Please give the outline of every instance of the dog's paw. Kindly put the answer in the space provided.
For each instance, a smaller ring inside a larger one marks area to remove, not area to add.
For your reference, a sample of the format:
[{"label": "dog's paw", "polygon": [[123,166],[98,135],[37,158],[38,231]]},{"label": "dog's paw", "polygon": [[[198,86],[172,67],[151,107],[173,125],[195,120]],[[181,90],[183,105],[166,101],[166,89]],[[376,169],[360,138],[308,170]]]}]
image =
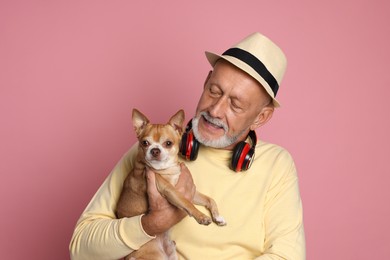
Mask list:
[{"label": "dog's paw", "polygon": [[219,226],[225,226],[227,223],[223,217],[221,216],[217,216],[216,218],[215,216],[214,222]]},{"label": "dog's paw", "polygon": [[212,223],[212,219],[209,217],[205,215],[202,215],[196,218],[196,219],[198,223],[204,225],[208,225]]}]

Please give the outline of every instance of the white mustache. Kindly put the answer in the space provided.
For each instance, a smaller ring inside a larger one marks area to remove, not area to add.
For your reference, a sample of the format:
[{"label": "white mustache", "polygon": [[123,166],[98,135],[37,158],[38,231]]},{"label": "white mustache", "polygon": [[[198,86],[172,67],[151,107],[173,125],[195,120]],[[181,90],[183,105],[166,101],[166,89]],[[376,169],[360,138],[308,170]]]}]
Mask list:
[{"label": "white mustache", "polygon": [[225,123],[218,119],[211,117],[208,113],[204,112],[201,112],[200,115],[204,117],[207,121],[219,127],[223,128],[226,133],[228,131],[228,127]]}]

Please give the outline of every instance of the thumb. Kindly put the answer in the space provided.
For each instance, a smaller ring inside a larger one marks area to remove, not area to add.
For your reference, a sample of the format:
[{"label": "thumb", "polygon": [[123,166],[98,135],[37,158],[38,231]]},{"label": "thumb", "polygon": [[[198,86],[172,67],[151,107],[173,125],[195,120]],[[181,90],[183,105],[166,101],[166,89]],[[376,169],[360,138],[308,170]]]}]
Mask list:
[{"label": "thumb", "polygon": [[156,189],[156,186],[155,173],[147,167],[145,170],[146,171],[147,189],[148,194],[153,194]]},{"label": "thumb", "polygon": [[149,185],[150,184],[155,184],[155,173],[147,167],[145,168],[147,183],[148,181],[148,187]]},{"label": "thumb", "polygon": [[149,203],[153,203],[161,197],[161,195],[158,190],[157,188],[156,179],[155,173],[150,169],[148,168],[146,168],[146,172],[147,188],[147,192],[149,199]]}]

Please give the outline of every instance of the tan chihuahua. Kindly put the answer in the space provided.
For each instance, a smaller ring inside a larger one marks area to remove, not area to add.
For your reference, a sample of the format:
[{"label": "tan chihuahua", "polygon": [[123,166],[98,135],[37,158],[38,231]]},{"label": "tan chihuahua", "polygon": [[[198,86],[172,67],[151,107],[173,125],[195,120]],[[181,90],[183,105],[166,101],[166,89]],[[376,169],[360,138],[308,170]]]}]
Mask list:
[{"label": "tan chihuahua", "polygon": [[[117,205],[117,218],[130,217],[146,213],[148,209],[147,187],[147,183],[145,175],[145,167],[151,168],[156,174],[156,185],[158,190],[170,203],[187,212],[188,215],[194,217],[199,224],[208,225],[213,221],[220,226],[226,225],[224,218],[219,215],[217,206],[214,200],[196,191],[193,199],[193,203],[184,198],[182,194],[177,192],[174,187],[178,180],[180,173],[180,166],[178,160],[178,155],[180,144],[181,136],[183,132],[184,111],[180,110],[172,116],[167,124],[151,124],[146,116],[137,110],[133,108],[132,119],[134,127],[139,143],[138,148],[138,152],[133,170],[128,175],[124,182],[123,189]],[[160,234],[137,250],[128,255],[125,259],[177,259],[175,243],[169,239],[169,235],[167,231],[165,234]],[[211,218],[198,210],[192,203],[204,206],[211,212]]]}]

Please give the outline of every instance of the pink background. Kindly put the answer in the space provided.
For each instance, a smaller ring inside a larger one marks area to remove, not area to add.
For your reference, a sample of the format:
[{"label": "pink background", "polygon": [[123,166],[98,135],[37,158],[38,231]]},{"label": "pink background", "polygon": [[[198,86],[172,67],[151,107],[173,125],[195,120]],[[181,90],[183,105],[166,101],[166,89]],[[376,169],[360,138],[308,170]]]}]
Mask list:
[{"label": "pink background", "polygon": [[390,49],[390,3],[384,0],[268,1],[188,1],[24,1],[15,0],[0,2],[0,206],[0,259],[68,259],[68,244],[76,221],[89,200],[117,161],[135,140],[130,117],[133,106],[140,109],[154,121],[164,122],[180,108],[184,108],[188,119],[192,116],[206,75],[210,68],[203,54],[204,50],[220,52],[253,31],[263,32],[283,47],[289,60],[289,67],[279,95],[283,107],[277,111],[269,124],[258,131],[260,138],[286,147],[294,156],[299,172],[304,211],[308,259],[322,260],[337,259],[387,259],[390,254],[390,194],[389,147],[390,75],[389,71]]}]

